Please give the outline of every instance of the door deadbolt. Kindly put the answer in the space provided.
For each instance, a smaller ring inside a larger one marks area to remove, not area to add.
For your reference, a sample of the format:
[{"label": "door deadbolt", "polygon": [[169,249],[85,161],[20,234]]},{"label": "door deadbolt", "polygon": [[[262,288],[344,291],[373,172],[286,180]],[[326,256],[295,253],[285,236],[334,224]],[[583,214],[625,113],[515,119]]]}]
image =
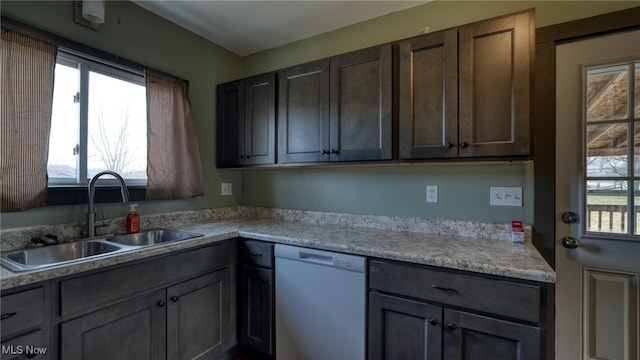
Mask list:
[{"label": "door deadbolt", "polygon": [[562,220],[564,223],[571,224],[578,222],[578,216],[576,213],[572,212],[564,212],[562,215]]}]

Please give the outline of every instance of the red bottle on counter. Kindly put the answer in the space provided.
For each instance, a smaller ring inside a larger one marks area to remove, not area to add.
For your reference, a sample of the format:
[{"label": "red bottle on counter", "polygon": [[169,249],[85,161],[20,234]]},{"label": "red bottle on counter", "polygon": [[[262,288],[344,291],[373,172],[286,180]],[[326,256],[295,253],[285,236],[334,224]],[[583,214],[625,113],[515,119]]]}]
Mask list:
[{"label": "red bottle on counter", "polygon": [[139,232],[140,228],[140,216],[137,214],[136,209],[137,204],[130,204],[130,209],[128,214],[126,218],[126,233],[130,234]]}]

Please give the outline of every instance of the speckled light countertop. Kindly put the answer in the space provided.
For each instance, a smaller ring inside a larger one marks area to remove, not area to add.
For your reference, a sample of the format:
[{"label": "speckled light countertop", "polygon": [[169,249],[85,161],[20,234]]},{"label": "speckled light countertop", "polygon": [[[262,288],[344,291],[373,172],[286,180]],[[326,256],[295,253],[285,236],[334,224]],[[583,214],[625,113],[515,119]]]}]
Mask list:
[{"label": "speckled light countertop", "polygon": [[[379,258],[389,259],[536,281],[551,283],[556,282],[556,274],[531,243],[513,244],[502,233],[503,225],[489,226],[485,224],[461,222],[431,224],[429,231],[425,231],[425,222],[403,218],[363,216],[336,216],[332,214],[304,212],[281,212],[258,216],[264,210],[239,208],[229,214],[235,218],[226,218],[219,216],[191,216],[189,225],[177,218],[160,217],[155,220],[147,219],[145,228],[173,228],[199,233],[205,236],[183,241],[152,246],[121,253],[39,270],[16,273],[4,268],[0,269],[0,289],[6,289],[113,265],[234,238],[240,236],[254,239]],[[468,231],[478,235],[471,237]]]}]

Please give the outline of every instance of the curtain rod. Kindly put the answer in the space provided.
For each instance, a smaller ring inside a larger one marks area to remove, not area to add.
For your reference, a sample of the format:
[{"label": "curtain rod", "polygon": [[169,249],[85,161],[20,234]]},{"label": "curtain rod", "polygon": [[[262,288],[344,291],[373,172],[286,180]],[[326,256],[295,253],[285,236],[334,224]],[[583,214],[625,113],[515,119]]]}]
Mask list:
[{"label": "curtain rod", "polygon": [[147,66],[98,49],[88,45],[77,42],[22,22],[2,15],[0,21],[1,26],[10,29],[23,29],[32,31],[44,37],[47,37],[59,45],[60,47],[86,54],[100,59],[144,73],[144,71],[152,71],[185,83],[188,89],[189,85],[189,81],[172,74]]}]

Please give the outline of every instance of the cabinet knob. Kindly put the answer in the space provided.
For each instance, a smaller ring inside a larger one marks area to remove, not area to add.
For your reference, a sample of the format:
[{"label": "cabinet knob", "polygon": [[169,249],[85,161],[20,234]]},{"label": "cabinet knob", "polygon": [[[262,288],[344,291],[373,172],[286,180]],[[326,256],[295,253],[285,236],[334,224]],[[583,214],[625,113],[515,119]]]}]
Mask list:
[{"label": "cabinet knob", "polygon": [[322,155],[326,155],[330,153],[328,150],[323,149],[321,152]]},{"label": "cabinet knob", "polygon": [[469,145],[469,143],[465,141],[466,142],[462,142],[462,146],[463,148],[467,148]]},{"label": "cabinet knob", "polygon": [[430,320],[429,318],[429,323],[433,326],[437,326],[439,323],[437,319],[433,318],[431,318]]},{"label": "cabinet knob", "polygon": [[449,148],[453,148],[455,145],[454,143],[450,142],[449,142],[445,145]]},{"label": "cabinet knob", "polygon": [[455,331],[458,328],[456,324],[455,326],[455,323],[451,322],[447,324],[447,329],[451,331]]},{"label": "cabinet knob", "polygon": [[175,303],[176,302],[180,299],[179,298],[178,296],[172,296],[171,299],[171,301]]},{"label": "cabinet knob", "polygon": [[339,150],[331,149],[330,153],[332,154],[336,154],[336,155],[340,153],[340,152]]},{"label": "cabinet knob", "polygon": [[249,155],[245,155],[245,159],[249,159],[252,157]]},{"label": "cabinet knob", "polygon": [[158,306],[160,307],[164,307],[166,303],[165,302],[164,300],[159,300],[157,303]]}]

